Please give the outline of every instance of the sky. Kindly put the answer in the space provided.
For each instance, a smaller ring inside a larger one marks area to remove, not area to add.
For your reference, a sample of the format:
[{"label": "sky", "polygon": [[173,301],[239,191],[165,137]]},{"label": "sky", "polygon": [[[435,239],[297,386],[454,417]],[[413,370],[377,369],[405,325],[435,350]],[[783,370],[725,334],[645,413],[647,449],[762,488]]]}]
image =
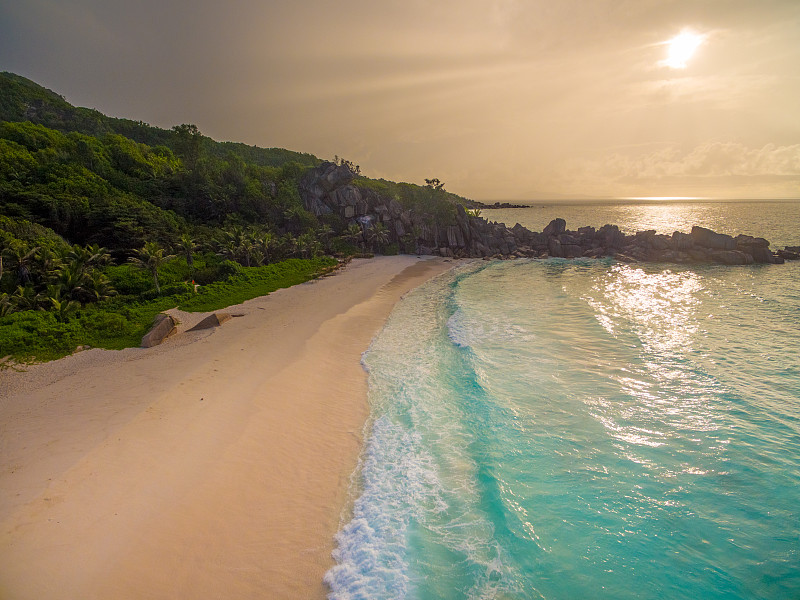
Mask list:
[{"label": "sky", "polygon": [[366,176],[423,184],[425,178],[438,178],[453,192],[478,200],[503,200],[638,197],[800,198],[800,1],[794,0],[219,0],[0,0],[0,70],[15,72],[61,94],[73,104],[167,128],[189,122],[214,139],[307,152],[330,159],[337,155],[357,163]]}]

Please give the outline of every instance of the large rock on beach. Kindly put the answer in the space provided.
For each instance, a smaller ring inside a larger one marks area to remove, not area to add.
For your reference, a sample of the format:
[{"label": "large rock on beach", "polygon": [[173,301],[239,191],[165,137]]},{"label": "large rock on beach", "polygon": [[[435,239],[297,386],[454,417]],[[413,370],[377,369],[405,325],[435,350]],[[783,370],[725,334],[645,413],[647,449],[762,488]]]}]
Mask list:
[{"label": "large rock on beach", "polygon": [[187,331],[195,331],[213,328],[221,325],[225,322],[231,319],[231,315],[227,313],[213,313],[203,319],[196,325]]},{"label": "large rock on beach", "polygon": [[140,345],[144,348],[149,348],[160,344],[168,337],[176,332],[176,323],[172,316],[162,313],[155,317],[153,326],[147,334],[143,337]]}]

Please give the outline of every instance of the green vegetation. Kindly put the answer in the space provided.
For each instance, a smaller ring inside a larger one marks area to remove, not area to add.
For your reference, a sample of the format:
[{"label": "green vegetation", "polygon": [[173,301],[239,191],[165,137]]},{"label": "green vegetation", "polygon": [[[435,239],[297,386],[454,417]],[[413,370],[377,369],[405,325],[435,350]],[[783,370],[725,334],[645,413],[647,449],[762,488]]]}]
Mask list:
[{"label": "green vegetation", "polygon": [[[20,362],[52,360],[70,354],[80,345],[110,349],[119,349],[138,345],[159,312],[175,307],[188,311],[213,311],[313,279],[320,274],[335,268],[337,261],[329,257],[318,257],[313,259],[291,259],[266,266],[246,268],[233,264],[229,278],[199,287],[196,293],[190,283],[173,283],[162,288],[166,295],[152,297],[118,296],[101,303],[77,306],[64,317],[54,310],[22,310],[0,317],[0,354],[11,357]],[[174,266],[180,271],[182,266],[179,259]]]},{"label": "green vegetation", "polygon": [[315,278],[320,274],[330,271],[337,266],[337,261],[329,257],[319,257],[312,259],[290,259],[278,263],[260,267],[244,268],[225,281],[218,281],[203,287],[197,293],[185,295],[178,307],[183,310],[193,312],[213,311],[254,298],[268,294],[278,289],[302,283]]},{"label": "green vegetation", "polygon": [[424,186],[408,183],[397,183],[381,179],[375,180],[359,176],[354,182],[356,186],[366,190],[371,190],[381,195],[394,199],[405,209],[411,210],[417,213],[428,215],[432,224],[435,220],[441,225],[455,225],[456,211],[455,205],[459,204],[463,205],[468,201],[464,198],[446,191],[438,179],[425,181],[435,182],[439,185],[428,184]]},{"label": "green vegetation", "polygon": [[[114,349],[138,344],[157,312],[178,305],[187,310],[214,310],[309,279],[337,262],[325,255],[344,255],[417,250],[413,231],[395,243],[383,223],[365,230],[336,216],[317,217],[304,208],[298,184],[307,170],[323,162],[313,155],[211,140],[189,123],[162,130],[142,122],[108,117],[92,109],[73,107],[64,98],[18,75],[0,72],[0,359],[9,355],[18,360],[47,360],[72,352],[79,344]],[[348,166],[356,177],[354,184],[397,202],[436,225],[453,224],[456,204],[465,200],[447,192],[437,179],[422,186],[361,177],[359,166],[337,157],[337,164]]]}]

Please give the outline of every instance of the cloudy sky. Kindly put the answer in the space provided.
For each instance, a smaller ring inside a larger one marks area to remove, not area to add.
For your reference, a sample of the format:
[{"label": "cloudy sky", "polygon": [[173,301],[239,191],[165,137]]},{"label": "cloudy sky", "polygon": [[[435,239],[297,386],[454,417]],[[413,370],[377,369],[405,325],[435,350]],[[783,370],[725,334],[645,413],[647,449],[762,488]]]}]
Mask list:
[{"label": "cloudy sky", "polygon": [[358,163],[367,176],[422,183],[424,178],[439,177],[451,191],[478,199],[687,196],[751,198],[800,197],[800,2],[796,0],[69,0],[0,0],[0,69],[19,73],[65,96],[71,103],[165,127],[192,122],[212,138],[310,152],[326,159],[338,155]]}]

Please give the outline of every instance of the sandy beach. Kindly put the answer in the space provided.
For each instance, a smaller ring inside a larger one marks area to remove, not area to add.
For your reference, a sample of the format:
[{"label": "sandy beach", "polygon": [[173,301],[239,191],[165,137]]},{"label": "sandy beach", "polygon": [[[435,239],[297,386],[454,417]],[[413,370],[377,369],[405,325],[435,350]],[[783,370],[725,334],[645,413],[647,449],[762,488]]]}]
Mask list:
[{"label": "sandy beach", "polygon": [[181,321],[180,332],[158,347],[120,351],[88,350],[55,362],[29,367],[26,372],[0,371],[0,598],[7,600],[89,599],[325,598],[322,576],[332,563],[333,538],[346,503],[350,477],[357,463],[367,414],[366,377],[359,359],[401,295],[451,267],[454,263],[401,256],[354,261],[337,275],[290,288],[224,310],[235,317],[213,330],[187,332],[204,315],[176,313]]}]

